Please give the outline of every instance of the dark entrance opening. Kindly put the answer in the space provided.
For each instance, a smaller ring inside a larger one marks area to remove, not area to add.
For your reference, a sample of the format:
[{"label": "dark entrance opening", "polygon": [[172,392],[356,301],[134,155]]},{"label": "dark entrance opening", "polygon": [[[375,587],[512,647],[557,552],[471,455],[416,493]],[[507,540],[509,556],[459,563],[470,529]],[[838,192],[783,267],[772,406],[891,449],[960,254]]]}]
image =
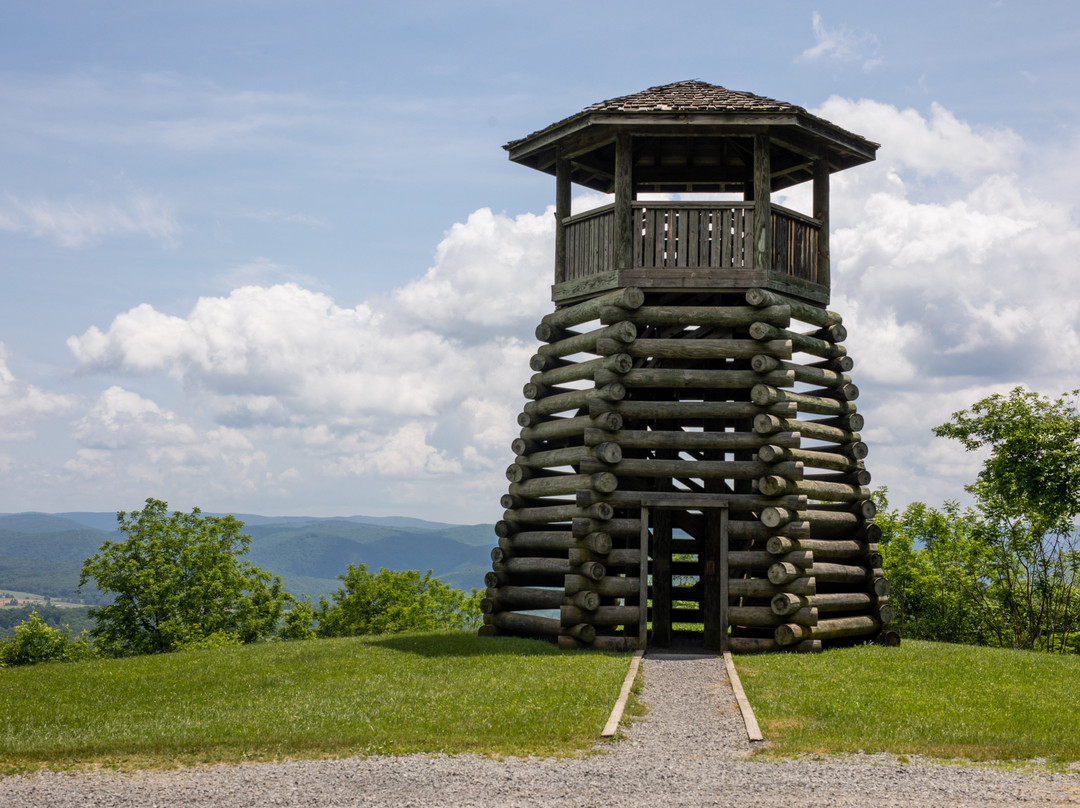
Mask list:
[{"label": "dark entrance opening", "polygon": [[[711,497],[696,502],[683,495],[676,498],[659,494],[642,496],[641,517],[641,568],[648,571],[641,578],[642,594],[639,603],[643,614],[639,624],[639,642],[642,648],[647,643],[661,647],[669,647],[674,643],[699,642],[704,650],[727,652],[729,631],[728,507]],[[696,537],[675,527],[680,522],[685,524],[691,514],[703,528]]]}]

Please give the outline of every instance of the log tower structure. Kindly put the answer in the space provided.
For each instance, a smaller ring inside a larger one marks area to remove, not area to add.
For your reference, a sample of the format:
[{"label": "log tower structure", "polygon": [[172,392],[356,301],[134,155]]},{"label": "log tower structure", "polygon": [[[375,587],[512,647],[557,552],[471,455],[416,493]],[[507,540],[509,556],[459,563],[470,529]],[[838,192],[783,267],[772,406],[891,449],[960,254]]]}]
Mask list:
[{"label": "log tower structure", "polygon": [[[887,630],[893,614],[882,572],[861,427],[841,316],[829,310],[829,178],[832,173],[874,160],[877,145],[790,104],[697,81],[685,81],[602,102],[506,146],[511,160],[556,177],[554,311],[541,320],[514,451],[485,596],[483,633],[548,637],[562,646],[624,650],[666,645],[686,633],[707,649],[723,651],[818,650],[824,645],[899,637]],[[772,204],[771,192],[812,182],[811,216]],[[613,203],[572,216],[570,209],[572,184],[613,195]]]}]

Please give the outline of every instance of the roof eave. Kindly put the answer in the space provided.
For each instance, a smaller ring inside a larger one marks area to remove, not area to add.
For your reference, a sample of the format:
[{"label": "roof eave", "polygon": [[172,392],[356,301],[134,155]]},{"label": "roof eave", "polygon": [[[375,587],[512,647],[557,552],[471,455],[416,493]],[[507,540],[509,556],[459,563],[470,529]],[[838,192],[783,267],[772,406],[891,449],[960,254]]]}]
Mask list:
[{"label": "roof eave", "polygon": [[731,134],[752,134],[765,131],[768,126],[778,135],[784,130],[821,141],[834,151],[842,152],[847,159],[838,162],[838,170],[874,160],[879,145],[801,110],[777,111],[616,112],[585,111],[531,135],[505,145],[510,160],[553,174],[556,149],[569,158],[594,149],[611,141],[619,131],[630,129],[638,136],[678,134],[680,129],[697,129],[686,134],[705,136],[727,130]]}]

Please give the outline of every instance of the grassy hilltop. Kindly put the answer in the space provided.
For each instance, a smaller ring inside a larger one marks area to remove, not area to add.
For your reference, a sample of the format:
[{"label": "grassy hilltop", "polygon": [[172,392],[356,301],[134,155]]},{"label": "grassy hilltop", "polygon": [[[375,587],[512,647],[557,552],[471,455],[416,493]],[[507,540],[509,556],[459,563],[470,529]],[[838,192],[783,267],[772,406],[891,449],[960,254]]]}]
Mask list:
[{"label": "grassy hilltop", "polygon": [[[419,752],[474,752],[499,755],[565,755],[591,749],[615,701],[630,655],[559,651],[544,641],[478,637],[466,631],[272,643],[0,670],[0,772],[106,765],[128,767]],[[736,658],[742,679],[774,755],[863,751],[980,760],[1046,759],[1059,764],[1080,760],[1080,657],[910,641],[899,648],[865,646],[810,655],[770,655]]]}]

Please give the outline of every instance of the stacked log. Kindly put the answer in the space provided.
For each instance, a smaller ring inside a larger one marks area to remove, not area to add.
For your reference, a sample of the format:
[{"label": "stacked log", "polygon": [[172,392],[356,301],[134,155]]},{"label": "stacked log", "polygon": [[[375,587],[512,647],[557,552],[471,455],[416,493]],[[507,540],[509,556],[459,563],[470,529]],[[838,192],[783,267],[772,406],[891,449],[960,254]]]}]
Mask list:
[{"label": "stacked log", "polygon": [[855,410],[858,391],[848,374],[854,364],[840,343],[847,337],[839,315],[805,303],[793,301],[764,289],[752,289],[746,294],[747,302],[764,310],[787,304],[794,317],[813,329],[797,335],[769,324],[754,326],[755,337],[770,341],[790,334],[797,351],[810,359],[800,364],[778,363],[763,355],[752,360],[757,370],[791,369],[801,389],[789,391],[762,385],[751,391],[752,400],[761,403],[794,402],[799,414],[793,419],[766,414],[756,417],[753,431],[763,436],[800,433],[800,447],[769,443],[757,453],[762,461],[798,463],[802,466],[802,478],[767,477],[757,481],[762,492],[803,494],[809,501],[805,509],[769,508],[761,513],[762,523],[778,528],[796,521],[810,525],[810,537],[795,539],[779,536],[769,541],[767,549],[779,558],[802,549],[813,554],[815,561],[806,571],[815,578],[816,592],[807,595],[777,594],[769,604],[775,615],[787,617],[811,608],[817,611],[818,622],[786,621],[776,627],[773,639],[779,647],[791,647],[811,640],[830,644],[875,638],[894,619],[877,545],[880,530],[872,520],[877,512],[869,491],[870,476],[863,462],[869,450],[859,434],[864,420]]},{"label": "stacked log", "polygon": [[[648,293],[631,286],[556,310],[544,318],[535,333],[542,344],[533,358],[511,466],[484,601],[484,632],[553,637],[562,647],[636,648],[643,614],[652,626],[652,641],[663,645],[680,626],[700,627],[706,646],[716,647],[721,635],[732,650],[818,650],[826,644],[876,636],[891,619],[877,548],[859,416],[838,314],[758,288],[745,293]],[[663,501],[648,525],[650,569],[641,569],[642,504]],[[641,578],[648,575],[650,609],[641,608]],[[728,602],[719,603],[724,568]],[[726,533],[728,552],[721,558],[720,533]]]}]

